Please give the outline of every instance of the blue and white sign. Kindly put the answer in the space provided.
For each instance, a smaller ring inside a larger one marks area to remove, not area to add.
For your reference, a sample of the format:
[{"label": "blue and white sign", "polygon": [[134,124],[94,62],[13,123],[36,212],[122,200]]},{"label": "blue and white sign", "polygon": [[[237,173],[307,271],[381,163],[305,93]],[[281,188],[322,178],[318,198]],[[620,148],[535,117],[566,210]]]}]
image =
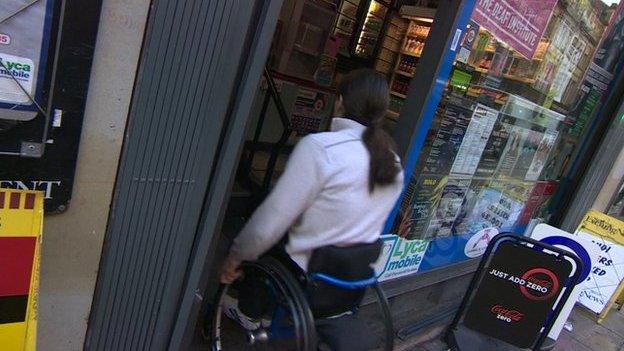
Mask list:
[{"label": "blue and white sign", "polygon": [[426,240],[407,240],[394,235],[390,234],[381,236],[384,243],[381,254],[375,266],[375,270],[380,281],[393,279],[412,274],[418,271],[428,244]]},{"label": "blue and white sign", "polygon": [[591,280],[590,273],[591,267],[599,261],[599,251],[596,246],[590,241],[546,224],[541,223],[536,226],[531,233],[531,237],[536,240],[555,246],[574,253],[580,258],[583,263],[583,268],[581,276],[581,283],[575,287],[554,324],[548,336],[556,341],[575,304],[580,295],[588,288]]},{"label": "blue and white sign", "polygon": [[6,119],[26,121],[36,117],[38,109],[33,99],[39,104],[43,104],[43,98],[45,75],[49,53],[54,5],[55,0],[1,0],[0,6],[0,119]]}]

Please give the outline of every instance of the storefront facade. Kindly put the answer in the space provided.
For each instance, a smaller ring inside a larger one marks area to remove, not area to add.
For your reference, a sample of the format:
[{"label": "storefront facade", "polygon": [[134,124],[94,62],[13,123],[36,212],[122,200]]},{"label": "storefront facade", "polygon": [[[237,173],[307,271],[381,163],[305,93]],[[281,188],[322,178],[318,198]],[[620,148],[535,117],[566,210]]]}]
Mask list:
[{"label": "storefront facade", "polygon": [[[557,201],[568,191],[560,186],[571,178],[575,158],[579,155],[588,122],[594,122],[600,102],[606,102],[618,58],[606,58],[608,48],[598,48],[608,23],[599,19],[616,10],[581,2],[568,3],[553,1],[532,5],[478,1],[472,11],[466,33],[456,44],[457,53],[443,93],[433,112],[421,114],[421,118],[429,118],[431,123],[424,140],[413,140],[405,165],[412,176],[399,210],[389,221],[387,232],[409,240],[417,240],[421,252],[412,257],[421,264],[406,270],[424,272],[480,256],[491,236],[504,231],[524,233],[532,220],[550,221],[554,211],[563,210]],[[405,123],[400,119],[397,127],[403,132]]]},{"label": "storefront facade", "polygon": [[[457,306],[475,266],[491,238],[502,231],[524,234],[538,221],[559,225],[585,172],[580,160],[593,156],[597,147],[592,141],[611,125],[621,94],[620,31],[623,24],[621,6],[608,7],[598,0],[568,1],[545,0],[540,2],[473,0],[431,2],[429,7],[390,1],[337,1],[330,7],[312,1],[223,1],[171,4],[156,0],[152,4],[118,177],[85,348],[103,350],[121,346],[184,349],[200,342],[195,334],[204,303],[216,291],[215,272],[232,235],[226,228],[236,217],[236,195],[242,165],[258,150],[280,137],[281,108],[270,105],[262,74],[268,58],[271,81],[277,81],[282,99],[292,102],[286,110],[293,133],[286,136],[284,149],[306,133],[317,131],[327,122],[336,81],[350,68],[371,67],[388,76],[393,96],[385,127],[394,134],[406,171],[406,189],[385,227],[383,253],[376,268],[391,299],[399,334],[408,337],[418,334],[418,323],[424,320],[444,323]],[[270,188],[273,170],[260,175]],[[320,40],[314,28],[330,28]],[[276,120],[273,132],[261,125]],[[246,171],[257,171],[252,156]],[[302,44],[320,42],[315,51]]]}]

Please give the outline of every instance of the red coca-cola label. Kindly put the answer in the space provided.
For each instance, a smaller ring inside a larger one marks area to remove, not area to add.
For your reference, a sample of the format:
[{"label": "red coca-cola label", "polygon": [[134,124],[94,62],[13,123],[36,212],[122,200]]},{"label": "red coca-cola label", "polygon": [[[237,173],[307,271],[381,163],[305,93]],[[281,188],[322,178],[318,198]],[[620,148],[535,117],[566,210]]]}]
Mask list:
[{"label": "red coca-cola label", "polygon": [[490,311],[498,317],[496,318],[510,323],[513,322],[518,322],[523,319],[524,313],[517,310],[509,309],[501,305],[495,305],[491,307]]},{"label": "red coca-cola label", "polygon": [[529,299],[535,301],[543,301],[552,298],[558,293],[559,285],[559,281],[556,275],[548,269],[544,268],[534,268],[525,272],[522,277],[525,283],[520,286],[520,290],[523,295]]}]

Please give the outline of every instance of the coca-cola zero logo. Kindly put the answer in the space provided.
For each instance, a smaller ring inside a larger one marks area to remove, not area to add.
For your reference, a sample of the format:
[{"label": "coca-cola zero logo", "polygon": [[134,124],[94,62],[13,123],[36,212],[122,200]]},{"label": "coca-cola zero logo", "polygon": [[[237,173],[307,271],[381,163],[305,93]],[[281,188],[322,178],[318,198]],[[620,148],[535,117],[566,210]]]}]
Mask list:
[{"label": "coca-cola zero logo", "polygon": [[525,282],[525,284],[520,285],[520,290],[523,295],[529,299],[536,301],[541,301],[546,300],[552,297],[557,293],[559,286],[559,281],[555,274],[549,270],[544,268],[534,268],[525,272],[522,278]]},{"label": "coca-cola zero logo", "polygon": [[525,314],[517,310],[510,309],[498,304],[491,307],[490,312],[496,315],[497,319],[507,322],[507,323],[518,322],[522,320]]}]

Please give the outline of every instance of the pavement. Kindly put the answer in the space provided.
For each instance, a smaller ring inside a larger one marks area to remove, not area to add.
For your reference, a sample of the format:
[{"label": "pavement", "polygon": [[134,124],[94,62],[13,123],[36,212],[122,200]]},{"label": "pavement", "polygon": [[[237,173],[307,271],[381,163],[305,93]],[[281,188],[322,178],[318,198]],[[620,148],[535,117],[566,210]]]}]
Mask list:
[{"label": "pavement", "polygon": [[[624,311],[613,309],[608,315],[602,325],[597,324],[594,316],[584,308],[577,306],[573,311],[569,319],[572,325],[572,331],[563,330],[553,351],[624,351]],[[423,341],[422,335],[414,340],[399,341],[395,351],[448,351],[447,345],[438,338],[442,330],[442,326],[431,330],[424,335],[432,336],[429,340]]]}]

